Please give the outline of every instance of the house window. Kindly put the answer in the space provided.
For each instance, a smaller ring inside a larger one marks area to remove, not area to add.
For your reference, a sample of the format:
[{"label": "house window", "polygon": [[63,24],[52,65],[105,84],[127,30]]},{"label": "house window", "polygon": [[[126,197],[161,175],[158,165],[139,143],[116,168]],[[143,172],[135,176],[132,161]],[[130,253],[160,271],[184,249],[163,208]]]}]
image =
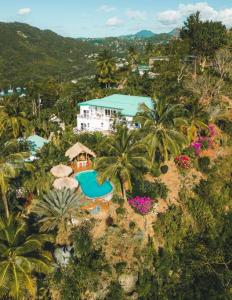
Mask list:
[{"label": "house window", "polygon": [[106,116],[110,116],[111,112],[110,109],[105,109],[105,114]]},{"label": "house window", "polygon": [[105,126],[104,125],[104,123],[101,123],[101,127]]},{"label": "house window", "polygon": [[81,123],[81,130],[86,130],[86,123]]},{"label": "house window", "polygon": [[85,117],[89,117],[89,110],[84,110],[83,112]]}]

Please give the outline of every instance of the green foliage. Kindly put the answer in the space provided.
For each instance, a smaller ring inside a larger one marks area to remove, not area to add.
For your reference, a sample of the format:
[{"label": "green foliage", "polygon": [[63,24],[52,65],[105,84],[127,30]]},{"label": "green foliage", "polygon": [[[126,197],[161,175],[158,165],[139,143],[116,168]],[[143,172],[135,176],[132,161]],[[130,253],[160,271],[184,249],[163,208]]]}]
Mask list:
[{"label": "green foliage", "polygon": [[190,47],[190,54],[194,54],[203,57],[213,57],[216,51],[224,46],[227,42],[227,35],[226,28],[221,22],[209,21],[202,21],[200,18],[200,14],[198,11],[197,13],[190,15],[185,23],[185,25],[180,33],[181,38],[187,39]]},{"label": "green foliage", "polygon": [[201,172],[206,173],[210,172],[209,171],[210,162],[210,158],[206,156],[204,157],[200,157],[198,160],[198,166]]},{"label": "green foliage", "polygon": [[44,250],[44,246],[47,241],[52,241],[50,236],[42,234],[31,234],[24,220],[18,216],[9,215],[11,216],[6,220],[0,217],[0,262],[0,269],[1,273],[0,278],[0,297],[5,297],[8,299],[21,299],[26,296],[31,297],[35,297],[36,291],[36,283],[34,275],[35,273],[40,274],[49,274],[52,270],[52,257],[50,252]]},{"label": "green foliage", "polygon": [[96,249],[93,244],[87,229],[82,227],[80,230],[74,232],[73,236],[74,244],[74,251],[72,259],[68,266],[64,269],[58,270],[58,273],[54,280],[56,284],[60,291],[62,299],[67,300],[81,300],[83,292],[89,291],[96,292],[97,288],[102,286],[99,280],[100,276],[103,270],[107,270],[100,249]]},{"label": "green foliage", "polygon": [[123,300],[125,299],[125,295],[123,290],[121,286],[118,282],[112,282],[110,286],[109,291],[105,299],[106,300]]},{"label": "green foliage", "polygon": [[168,166],[166,165],[162,165],[160,168],[160,170],[162,174],[166,174],[168,171]]},{"label": "green foliage", "polygon": [[94,64],[85,59],[85,55],[92,54],[97,48],[92,44],[75,39],[62,37],[55,33],[49,30],[43,30],[21,23],[2,23],[0,25],[0,37],[2,42],[0,46],[0,53],[1,70],[0,83],[1,87],[9,87],[12,83],[14,86],[21,85],[25,85],[25,82],[32,80],[36,81],[53,76],[62,80],[75,78],[81,75],[90,75],[94,70]]},{"label": "green foliage", "polygon": [[126,212],[125,208],[121,207],[118,207],[116,210],[117,215],[125,215]]},{"label": "green foliage", "polygon": [[68,189],[49,191],[45,194],[44,194],[42,199],[34,200],[31,211],[39,216],[39,222],[42,231],[47,231],[51,230],[58,229],[58,232],[67,231],[67,222],[69,221],[71,222],[72,217],[77,211],[80,206],[80,201],[82,196],[78,193],[72,190]]},{"label": "green foliage", "polygon": [[117,273],[118,274],[119,274],[123,273],[127,265],[127,263],[125,262],[120,262],[115,265],[115,269]]},{"label": "green foliage", "polygon": [[132,198],[136,196],[145,196],[150,197],[153,199],[161,198],[162,199],[166,199],[168,195],[168,189],[166,185],[162,182],[159,180],[155,180],[154,182],[146,181],[135,181],[132,186],[132,194],[130,195]]}]

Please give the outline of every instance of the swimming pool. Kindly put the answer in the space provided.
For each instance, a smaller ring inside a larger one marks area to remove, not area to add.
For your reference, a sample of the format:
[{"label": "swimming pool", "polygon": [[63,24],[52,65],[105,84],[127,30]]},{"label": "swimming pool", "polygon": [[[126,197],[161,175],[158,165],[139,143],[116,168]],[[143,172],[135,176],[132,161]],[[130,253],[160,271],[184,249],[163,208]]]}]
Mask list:
[{"label": "swimming pool", "polygon": [[97,171],[93,170],[87,170],[89,171],[84,171],[76,174],[75,177],[76,179],[79,183],[83,193],[89,198],[96,198],[105,196],[109,195],[113,191],[113,187],[111,183],[107,179],[103,184],[99,184],[97,180]]}]

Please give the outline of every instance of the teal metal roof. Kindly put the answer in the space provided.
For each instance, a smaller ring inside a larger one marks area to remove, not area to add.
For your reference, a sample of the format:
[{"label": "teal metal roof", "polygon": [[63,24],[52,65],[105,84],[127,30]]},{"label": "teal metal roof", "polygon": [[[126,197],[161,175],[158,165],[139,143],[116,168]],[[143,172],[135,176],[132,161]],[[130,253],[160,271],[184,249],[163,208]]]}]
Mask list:
[{"label": "teal metal roof", "polygon": [[144,103],[150,108],[153,108],[153,102],[151,98],[150,97],[136,96],[132,96],[119,94],[116,94],[109,96],[99,99],[95,99],[80,103],[79,105],[82,106],[94,106],[112,109],[119,110],[123,116],[135,116],[136,114],[139,110],[139,106]]},{"label": "teal metal roof", "polygon": [[37,135],[33,135],[29,137],[26,140],[29,142],[31,150],[31,154],[34,155],[35,155],[38,150],[42,148],[45,144],[49,143],[49,141],[48,140],[41,137]]}]

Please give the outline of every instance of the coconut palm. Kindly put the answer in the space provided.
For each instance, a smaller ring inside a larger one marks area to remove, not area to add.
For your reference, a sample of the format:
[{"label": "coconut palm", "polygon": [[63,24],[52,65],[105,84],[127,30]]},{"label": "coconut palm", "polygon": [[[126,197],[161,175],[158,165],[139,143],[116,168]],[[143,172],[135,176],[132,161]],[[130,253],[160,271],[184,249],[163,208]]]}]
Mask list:
[{"label": "coconut palm", "polygon": [[0,107],[0,134],[7,130],[11,131],[14,138],[16,138],[20,136],[24,132],[28,132],[30,128],[30,124],[29,120],[28,120],[25,112],[21,111],[19,105],[13,105],[8,103],[7,105],[3,106]]},{"label": "coconut palm", "polygon": [[115,78],[116,70],[116,64],[115,59],[114,59],[109,51],[105,49],[99,55],[97,62],[97,72],[99,77],[98,79],[100,83],[105,84],[105,88],[109,88],[111,84],[116,82]]},{"label": "coconut palm", "polygon": [[7,219],[9,216],[9,210],[7,197],[7,193],[9,189],[10,184],[10,180],[11,180],[17,176],[20,170],[24,165],[24,167],[28,167],[26,163],[25,162],[25,158],[29,156],[30,155],[26,152],[16,152],[17,150],[17,142],[13,140],[11,140],[1,145],[0,168],[0,191],[2,198],[4,206],[5,212]]},{"label": "coconut palm", "polygon": [[51,262],[52,264],[52,257],[50,253],[44,250],[44,243],[52,238],[44,234],[28,234],[28,229],[26,224],[20,217],[11,215],[8,219],[0,218],[0,297],[6,297],[6,299],[29,299],[34,299],[36,291],[36,284],[35,273],[48,274],[52,269]]},{"label": "coconut palm", "polygon": [[80,192],[76,192],[69,189],[64,189],[60,190],[51,190],[47,192],[47,193],[43,195],[42,199],[34,200],[32,204],[31,211],[37,214],[39,218],[39,223],[41,226],[41,231],[45,231],[58,230],[58,240],[60,235],[67,232],[68,228],[67,226],[69,221],[72,225],[72,216],[77,214],[77,211],[81,204],[80,202],[82,199]]},{"label": "coconut palm", "polygon": [[129,131],[126,126],[119,126],[113,136],[108,138],[108,143],[106,143],[108,148],[107,155],[99,158],[96,161],[96,168],[100,174],[100,179],[103,183],[106,179],[111,179],[120,183],[121,192],[125,200],[127,199],[126,194],[126,189],[131,190],[131,182],[132,176],[140,176],[140,170],[145,167],[148,166],[148,162],[143,152],[144,150],[141,144],[138,143],[136,138],[137,132],[133,131]]},{"label": "coconut palm", "polygon": [[209,114],[205,111],[205,107],[199,104],[199,102],[195,102],[187,107],[186,108],[183,112],[183,117],[179,117],[174,119],[174,123],[177,128],[181,130],[185,135],[186,133],[189,143],[194,140],[196,139],[198,131],[201,129],[207,129],[207,125],[205,121],[203,120],[206,120]]},{"label": "coconut palm", "polygon": [[130,46],[128,49],[128,58],[129,64],[131,69],[133,69],[133,68],[136,64],[138,60],[138,54],[136,50],[133,46]]},{"label": "coconut palm", "polygon": [[171,155],[177,156],[181,150],[183,146],[187,144],[187,140],[185,136],[180,132],[176,130],[173,121],[175,116],[179,113],[181,109],[181,105],[170,105],[163,99],[157,101],[154,105],[153,110],[143,103],[141,106],[141,112],[137,115],[136,119],[140,122],[142,126],[142,130],[147,134],[143,140],[148,150],[150,160],[154,163],[155,155],[158,150],[163,160],[168,160]]}]

